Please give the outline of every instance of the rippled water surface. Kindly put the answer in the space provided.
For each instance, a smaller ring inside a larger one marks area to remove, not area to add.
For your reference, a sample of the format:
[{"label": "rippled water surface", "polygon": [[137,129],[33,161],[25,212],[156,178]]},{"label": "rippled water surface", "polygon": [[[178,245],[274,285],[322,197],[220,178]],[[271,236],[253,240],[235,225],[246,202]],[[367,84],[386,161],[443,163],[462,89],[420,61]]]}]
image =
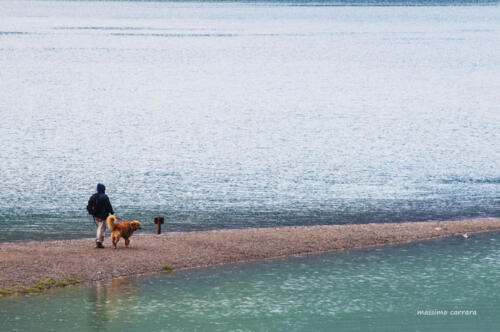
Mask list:
[{"label": "rippled water surface", "polygon": [[[49,294],[12,299],[0,299],[0,329],[8,331],[203,331],[402,331],[495,331],[500,325],[500,287],[498,283],[500,272],[500,234],[473,235],[469,240],[461,237],[387,248],[340,253],[187,271],[175,271],[170,275],[133,279],[118,279],[110,283],[53,292]],[[447,315],[420,315],[419,311],[448,311]],[[453,316],[452,312],[471,312]]]},{"label": "rippled water surface", "polygon": [[152,217],[164,215],[169,230],[192,230],[264,226],[355,223],[499,216],[500,144],[500,6],[443,6],[454,2],[430,2],[439,6],[319,6],[303,3],[97,2],[1,1],[0,14],[0,241],[91,237],[95,229],[84,208],[98,181],[105,183],[118,216],[146,221],[145,231],[152,231]]}]

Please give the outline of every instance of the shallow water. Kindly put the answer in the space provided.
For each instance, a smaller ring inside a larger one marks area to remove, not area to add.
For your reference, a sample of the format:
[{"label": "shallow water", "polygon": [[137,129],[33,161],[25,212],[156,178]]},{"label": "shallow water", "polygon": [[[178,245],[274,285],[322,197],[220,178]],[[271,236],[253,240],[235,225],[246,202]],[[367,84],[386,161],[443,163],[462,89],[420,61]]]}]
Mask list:
[{"label": "shallow water", "polygon": [[[493,331],[500,326],[500,289],[498,283],[500,272],[500,232],[473,236],[468,239],[458,237],[415,244],[314,256],[182,271],[139,279],[119,279],[109,283],[52,292],[48,294],[12,299],[0,299],[0,330],[17,331],[168,331],[237,331],[332,331]],[[416,314],[418,310],[445,311],[449,314],[428,316]],[[451,311],[471,311],[469,315],[452,315]]]},{"label": "shallow water", "polygon": [[145,221],[145,233],[153,229],[152,217],[163,215],[166,219],[165,229],[178,231],[243,227],[454,219],[497,216],[500,185],[500,94],[500,6],[446,6],[454,2],[430,2],[436,6],[347,6],[317,6],[300,2],[285,3],[115,2],[28,2],[2,1],[0,5],[0,227],[0,241],[93,237],[95,229],[84,208],[98,181],[105,183],[118,217]]}]

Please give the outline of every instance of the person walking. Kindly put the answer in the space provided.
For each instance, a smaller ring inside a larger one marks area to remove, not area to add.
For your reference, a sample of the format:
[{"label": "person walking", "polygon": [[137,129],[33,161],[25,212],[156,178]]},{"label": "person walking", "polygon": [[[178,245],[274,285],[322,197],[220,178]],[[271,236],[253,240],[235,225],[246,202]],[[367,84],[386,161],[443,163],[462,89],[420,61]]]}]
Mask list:
[{"label": "person walking", "polygon": [[92,196],[96,195],[96,200],[94,211],[92,214],[98,226],[96,236],[96,248],[104,248],[103,244],[106,228],[106,220],[109,215],[114,215],[114,212],[110,202],[109,197],[105,193],[106,188],[103,184],[99,183],[97,186],[97,193]]}]

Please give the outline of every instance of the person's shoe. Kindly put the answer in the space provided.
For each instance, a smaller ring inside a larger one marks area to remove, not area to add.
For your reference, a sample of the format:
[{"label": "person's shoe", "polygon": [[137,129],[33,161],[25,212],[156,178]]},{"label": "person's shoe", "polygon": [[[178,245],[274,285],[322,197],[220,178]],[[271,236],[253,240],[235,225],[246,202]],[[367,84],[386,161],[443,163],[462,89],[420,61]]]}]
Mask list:
[{"label": "person's shoe", "polygon": [[105,248],[102,244],[101,242],[97,242],[96,244],[96,248]]}]

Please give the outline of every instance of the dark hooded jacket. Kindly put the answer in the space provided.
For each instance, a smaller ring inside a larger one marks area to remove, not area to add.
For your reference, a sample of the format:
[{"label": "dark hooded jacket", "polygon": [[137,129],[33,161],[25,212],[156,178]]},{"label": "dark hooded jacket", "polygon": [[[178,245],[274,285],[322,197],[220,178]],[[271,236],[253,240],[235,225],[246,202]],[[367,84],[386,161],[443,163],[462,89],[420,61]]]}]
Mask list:
[{"label": "dark hooded jacket", "polygon": [[96,210],[97,212],[94,216],[99,219],[104,220],[111,214],[114,214],[114,212],[110,202],[109,198],[105,193],[105,185],[98,183],[97,188],[98,197]]}]

